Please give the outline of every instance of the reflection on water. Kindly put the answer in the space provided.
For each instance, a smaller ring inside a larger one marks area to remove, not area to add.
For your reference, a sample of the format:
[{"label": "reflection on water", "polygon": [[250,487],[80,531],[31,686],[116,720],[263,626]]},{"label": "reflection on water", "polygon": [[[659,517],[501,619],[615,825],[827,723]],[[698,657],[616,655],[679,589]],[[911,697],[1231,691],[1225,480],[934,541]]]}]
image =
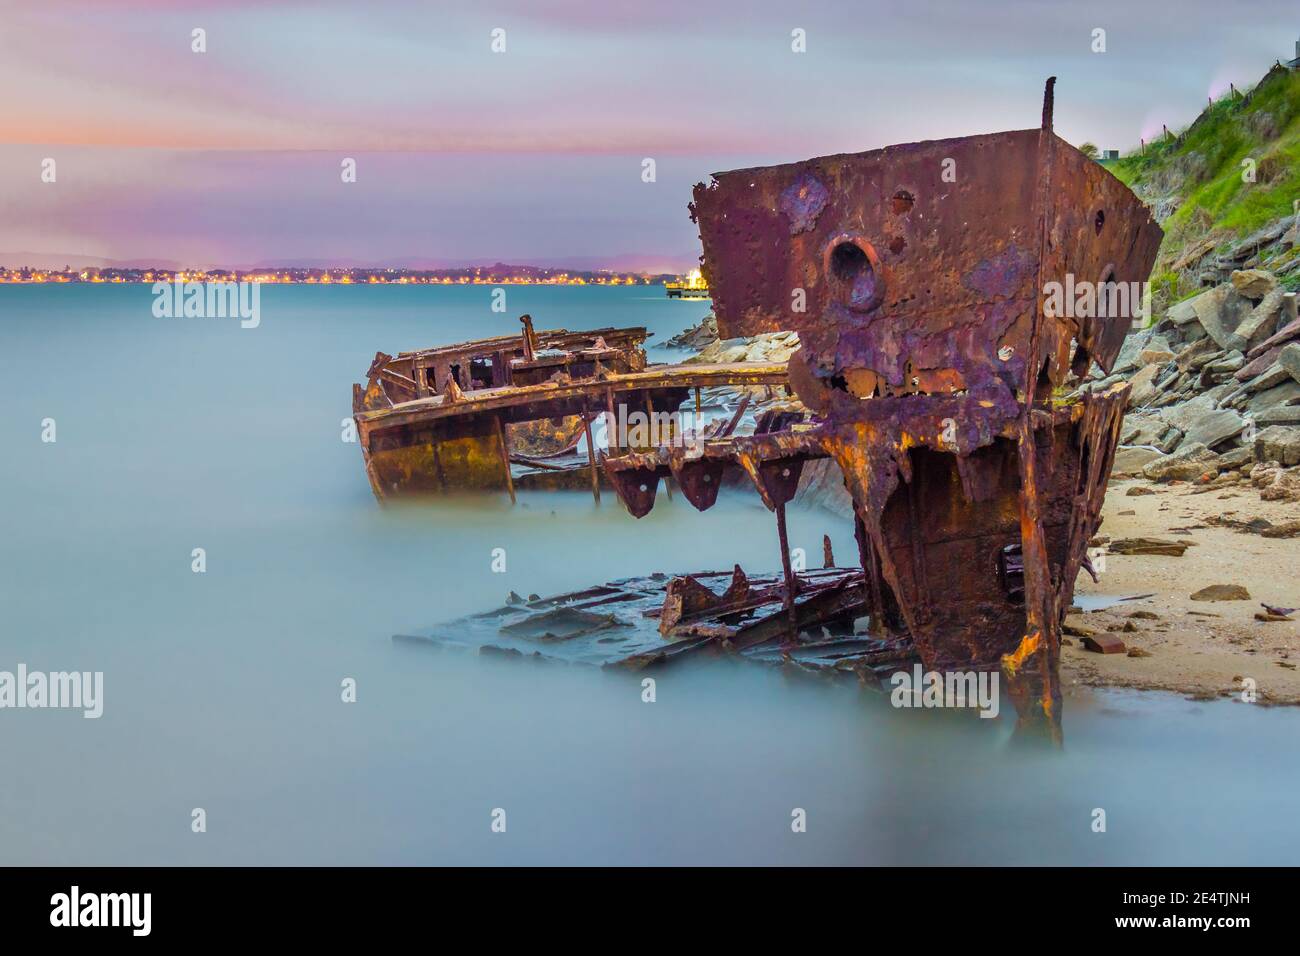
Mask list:
[{"label": "reflection on water", "polygon": [[[637,523],[609,500],[597,510],[586,495],[522,495],[517,509],[495,499],[379,511],[369,495],[356,446],[338,440],[355,381],[376,349],[391,351],[513,330],[514,318],[489,312],[489,289],[265,289],[259,330],[152,318],[147,288],[0,288],[0,362],[12,392],[0,435],[7,451],[0,489],[8,505],[0,591],[0,668],[103,670],[105,716],[94,721],[66,711],[0,711],[0,863],[1035,863],[1293,863],[1300,842],[1292,806],[1300,713],[1155,695],[1077,692],[1067,697],[1065,752],[1023,751],[1009,744],[1008,722],[925,710],[897,710],[851,686],[804,685],[756,667],[722,663],[658,673],[655,704],[642,703],[640,676],[394,646],[389,636],[499,604],[509,591],[546,594],[647,571],[777,567],[776,529],[753,497],[733,496],[701,516],[677,496]],[[663,338],[699,317],[708,305],[668,303],[646,290],[510,289],[512,312],[531,311],[541,325],[649,324]],[[842,558],[855,553],[851,529],[818,513],[791,512],[791,539],[816,564],[824,531]],[[40,421],[56,418],[58,443],[40,444]],[[208,833],[190,833],[191,808],[207,810]],[[340,702],[342,678],[357,679],[358,703]],[[808,811],[808,833],[790,832],[794,807]],[[207,550],[207,573],[190,572],[193,548]],[[506,809],[507,833],[490,832],[490,812]],[[1091,832],[1094,807],[1107,810],[1107,833]],[[492,572],[492,548],[506,549],[507,573]]]}]

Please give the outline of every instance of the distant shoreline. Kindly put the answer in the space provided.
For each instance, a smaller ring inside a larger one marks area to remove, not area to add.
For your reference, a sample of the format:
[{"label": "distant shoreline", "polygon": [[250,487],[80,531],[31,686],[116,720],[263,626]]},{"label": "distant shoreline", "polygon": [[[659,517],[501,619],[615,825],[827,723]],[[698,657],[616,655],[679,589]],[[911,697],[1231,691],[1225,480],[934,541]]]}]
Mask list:
[{"label": "distant shoreline", "polygon": [[668,274],[647,275],[622,273],[570,273],[564,272],[502,275],[467,274],[460,270],[445,271],[369,270],[217,270],[204,272],[156,270],[83,270],[75,272],[18,269],[0,271],[0,284],[40,285],[45,284],[131,284],[229,282],[249,282],[274,285],[374,285],[501,286],[511,285],[552,286],[651,287],[679,281],[681,277]]}]

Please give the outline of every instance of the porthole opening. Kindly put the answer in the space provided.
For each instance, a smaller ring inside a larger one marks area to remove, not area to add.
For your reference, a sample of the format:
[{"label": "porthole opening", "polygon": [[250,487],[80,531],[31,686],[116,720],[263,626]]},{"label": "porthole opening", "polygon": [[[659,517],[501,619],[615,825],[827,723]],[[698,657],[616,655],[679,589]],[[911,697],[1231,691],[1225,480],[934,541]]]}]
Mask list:
[{"label": "porthole opening", "polygon": [[860,277],[871,273],[872,269],[871,264],[866,254],[857,244],[845,241],[838,244],[832,252],[830,264],[832,275],[844,282],[853,282]]}]

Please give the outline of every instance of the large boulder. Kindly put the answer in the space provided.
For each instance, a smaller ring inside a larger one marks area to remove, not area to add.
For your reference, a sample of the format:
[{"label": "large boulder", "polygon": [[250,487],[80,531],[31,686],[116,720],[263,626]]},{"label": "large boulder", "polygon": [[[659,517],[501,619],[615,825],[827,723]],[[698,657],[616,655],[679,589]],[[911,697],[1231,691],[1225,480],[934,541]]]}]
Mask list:
[{"label": "large boulder", "polygon": [[[1138,369],[1145,364],[1140,358],[1142,352],[1151,347],[1152,340],[1156,338],[1154,331],[1149,329],[1132,332],[1125,337],[1112,369],[1112,373],[1128,374]],[[1168,341],[1161,335],[1158,345],[1168,349]]]},{"label": "large boulder", "polygon": [[1281,311],[1285,290],[1279,286],[1274,286],[1229,337],[1231,347],[1243,352],[1247,352],[1270,337],[1275,331],[1278,317]]},{"label": "large boulder", "polygon": [[1280,351],[1277,361],[1278,365],[1287,371],[1295,381],[1300,381],[1300,343],[1291,343],[1284,346]]},{"label": "large boulder", "polygon": [[1164,317],[1178,326],[1184,326],[1196,320],[1196,312],[1193,305],[1195,298],[1189,298],[1173,304],[1167,309]]},{"label": "large boulder", "polygon": [[1271,368],[1275,363],[1281,352],[1281,346],[1274,346],[1252,359],[1234,373],[1234,378],[1239,381],[1245,382],[1258,377]]},{"label": "large boulder", "polygon": [[1284,344],[1300,337],[1300,318],[1290,322],[1260,344],[1253,347],[1247,355],[1248,359],[1254,359],[1265,352],[1274,347]]},{"label": "large boulder", "polygon": [[1300,428],[1280,425],[1274,425],[1258,431],[1255,438],[1255,457],[1258,462],[1276,461],[1287,467],[1300,464]]},{"label": "large boulder", "polygon": [[1230,285],[1225,284],[1216,287],[1191,300],[1197,321],[1213,341],[1222,349],[1236,348],[1232,336],[1253,309],[1253,304]]},{"label": "large boulder", "polygon": [[1134,413],[1126,416],[1123,422],[1120,439],[1121,444],[1135,446],[1153,446],[1163,453],[1167,453],[1173,450],[1181,439],[1183,434],[1158,417]]},{"label": "large boulder", "polygon": [[1262,411],[1252,419],[1259,428],[1271,425],[1300,425],[1300,405],[1280,404]]},{"label": "large boulder", "polygon": [[1195,396],[1189,400],[1162,410],[1158,413],[1160,418],[1186,435],[1201,418],[1219,407],[1219,401],[1235,390],[1235,383],[1225,383]]},{"label": "large boulder", "polygon": [[1231,409],[1219,408],[1207,412],[1192,421],[1180,446],[1201,444],[1208,448],[1212,448],[1218,444],[1241,433],[1245,425],[1243,417]]},{"label": "large boulder", "polygon": [[1128,403],[1130,407],[1138,407],[1146,403],[1158,393],[1154,382],[1160,371],[1160,366],[1153,364],[1148,364],[1137,372],[1130,380],[1131,389]]},{"label": "large boulder", "polygon": [[1292,381],[1290,373],[1282,366],[1276,362],[1273,365],[1257,376],[1246,383],[1246,390],[1252,392],[1262,392]]},{"label": "large boulder", "polygon": [[1162,452],[1155,448],[1147,446],[1120,446],[1116,451],[1112,467],[1112,474],[1120,476],[1132,476],[1141,474],[1145,466],[1156,459],[1163,457]]},{"label": "large boulder", "polygon": [[1198,479],[1207,474],[1218,475],[1220,458],[1201,443],[1184,443],[1176,452],[1153,460],[1143,467],[1142,474],[1149,479],[1159,481],[1179,480],[1190,481]]},{"label": "large boulder", "polygon": [[1245,298],[1258,301],[1262,299],[1269,293],[1278,287],[1278,280],[1270,271],[1258,269],[1245,269],[1232,272],[1231,283],[1234,289]]},{"label": "large boulder", "polygon": [[1290,403],[1294,399],[1300,398],[1300,384],[1287,376],[1280,384],[1268,389],[1257,392],[1246,404],[1245,412],[1252,416],[1257,416],[1267,409]]},{"label": "large boulder", "polygon": [[1206,337],[1190,343],[1178,353],[1175,360],[1178,368],[1185,371],[1194,367],[1194,363],[1203,363],[1211,360],[1213,356],[1221,351],[1213,340]]}]

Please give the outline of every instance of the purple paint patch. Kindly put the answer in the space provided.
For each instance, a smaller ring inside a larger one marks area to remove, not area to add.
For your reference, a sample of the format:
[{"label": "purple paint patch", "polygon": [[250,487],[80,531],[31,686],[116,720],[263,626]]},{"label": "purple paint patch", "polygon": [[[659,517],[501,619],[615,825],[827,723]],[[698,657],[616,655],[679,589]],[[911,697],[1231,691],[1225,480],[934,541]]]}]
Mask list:
[{"label": "purple paint patch", "polygon": [[829,193],[825,186],[815,177],[806,172],[782,192],[778,207],[791,221],[790,231],[792,236],[811,229],[825,206],[829,197]]},{"label": "purple paint patch", "polygon": [[963,283],[966,287],[991,299],[1011,296],[1019,291],[1028,272],[1035,269],[1035,258],[1031,252],[1019,249],[1014,243],[1010,243],[1002,252],[992,259],[981,260],[965,277]]}]

